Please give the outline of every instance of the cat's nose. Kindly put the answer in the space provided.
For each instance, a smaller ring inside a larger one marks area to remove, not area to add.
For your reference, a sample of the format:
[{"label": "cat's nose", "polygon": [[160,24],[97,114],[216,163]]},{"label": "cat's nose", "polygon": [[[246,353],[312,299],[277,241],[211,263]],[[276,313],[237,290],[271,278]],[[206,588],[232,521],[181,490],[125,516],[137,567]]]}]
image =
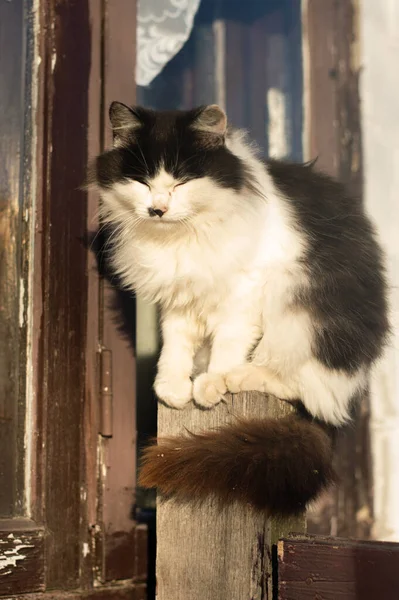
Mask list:
[{"label": "cat's nose", "polygon": [[158,208],[156,209],[149,207],[148,210],[149,215],[152,217],[156,216],[161,217],[165,214],[166,210],[162,210]]}]

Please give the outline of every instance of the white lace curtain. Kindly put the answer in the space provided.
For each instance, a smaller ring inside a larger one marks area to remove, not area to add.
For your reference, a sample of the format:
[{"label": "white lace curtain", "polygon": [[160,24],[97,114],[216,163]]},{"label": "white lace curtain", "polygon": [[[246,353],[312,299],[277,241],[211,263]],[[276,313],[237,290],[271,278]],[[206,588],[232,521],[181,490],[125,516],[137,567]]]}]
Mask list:
[{"label": "white lace curtain", "polygon": [[201,0],[139,0],[138,4],[137,27],[137,50],[136,83],[141,86],[148,86],[151,82],[162,70],[165,65],[177,54],[189,37],[193,24],[194,18]]}]

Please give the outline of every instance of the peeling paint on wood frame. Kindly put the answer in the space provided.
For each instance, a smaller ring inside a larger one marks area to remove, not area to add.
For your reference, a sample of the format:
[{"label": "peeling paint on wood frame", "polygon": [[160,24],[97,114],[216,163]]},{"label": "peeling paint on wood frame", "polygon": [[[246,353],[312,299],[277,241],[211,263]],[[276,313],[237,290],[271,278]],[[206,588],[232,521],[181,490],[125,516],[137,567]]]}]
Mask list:
[{"label": "peeling paint on wood frame", "polygon": [[19,529],[18,524],[18,520],[8,520],[9,527],[14,527],[12,532],[8,527],[0,532],[0,595],[21,593],[39,591],[44,589],[44,531],[41,529],[34,529],[26,522],[27,529]]}]

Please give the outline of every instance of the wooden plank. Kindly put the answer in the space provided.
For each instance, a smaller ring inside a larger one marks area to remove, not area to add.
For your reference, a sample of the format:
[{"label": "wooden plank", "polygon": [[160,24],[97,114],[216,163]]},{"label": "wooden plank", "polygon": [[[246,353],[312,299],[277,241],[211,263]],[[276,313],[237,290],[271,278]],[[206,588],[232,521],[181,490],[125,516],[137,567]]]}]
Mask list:
[{"label": "wooden plank", "polygon": [[[80,541],[82,550],[80,554],[80,587],[87,588],[92,586],[96,564],[95,537],[97,531],[98,509],[98,447],[99,443],[98,436],[100,415],[99,400],[99,378],[98,359],[99,337],[99,276],[94,252],[90,251],[91,238],[87,242],[87,301],[86,341],[85,356],[86,361],[85,378],[85,394],[83,424],[83,434],[81,438],[81,463],[80,526]],[[88,86],[88,98],[87,153],[86,162],[90,163],[101,151],[102,129],[101,125],[102,117],[102,39],[103,5],[97,0],[89,0],[90,44],[91,53],[90,60],[90,72]],[[86,227],[89,234],[98,230],[98,196],[92,189],[87,192],[87,206]]]},{"label": "wooden plank", "polygon": [[[146,561],[146,545],[141,529],[137,530],[132,515],[136,478],[136,412],[135,379],[136,364],[132,341],[134,336],[135,302],[131,294],[113,289],[103,279],[100,290],[100,320],[100,347],[112,351],[113,379],[113,435],[100,441],[100,466],[101,492],[99,519],[102,528],[103,546],[101,550],[101,566],[99,577],[101,581],[145,577],[146,567],[142,567],[139,575],[135,570],[139,560]],[[112,136],[108,114],[110,104],[114,99],[130,105],[135,103],[136,90],[135,81],[136,3],[131,0],[113,0],[104,3],[103,38],[103,104],[102,127],[104,148],[112,147]]]},{"label": "wooden plank", "polygon": [[318,167],[334,176],[338,176],[338,141],[335,86],[336,64],[334,36],[335,10],[336,0],[324,0],[322,4],[317,0],[307,0],[303,26],[305,34],[304,44],[306,54],[308,58],[308,71],[306,75],[305,85],[308,96],[308,104],[305,108],[309,116],[309,130],[304,133],[308,138],[308,158],[318,157]]},{"label": "wooden plank", "polygon": [[281,540],[278,544],[278,600],[359,600],[374,600],[378,598],[385,600],[397,600],[399,587],[399,544],[376,542],[359,542],[335,538],[299,537]]},{"label": "wooden plank", "polygon": [[336,6],[335,27],[336,36],[335,41],[337,67],[336,72],[336,79],[337,127],[339,139],[339,168],[338,175],[341,180],[345,182],[352,193],[361,196],[363,191],[362,152],[361,111],[359,82],[362,65],[361,66],[359,19],[359,0],[352,0],[345,2],[338,2]]},{"label": "wooden plank", "polygon": [[[23,414],[18,415],[19,377],[19,347],[25,342],[20,327],[24,327],[24,322],[20,322],[23,306],[20,307],[26,282],[22,277],[21,266],[22,200],[22,163],[24,123],[24,84],[25,68],[23,51],[25,42],[24,17],[24,9],[22,3],[15,2],[11,3],[1,2],[0,7],[0,160],[0,481],[0,517],[6,517],[21,513],[23,503],[20,496],[22,491],[19,487],[23,480]],[[24,411],[24,394],[22,394],[22,414]],[[21,448],[16,446],[20,440]],[[21,415],[22,424],[18,422]]]},{"label": "wooden plank", "polygon": [[[304,520],[294,519],[285,522],[267,521],[262,514],[256,514],[244,507],[233,507],[221,512],[209,503],[200,509],[159,501],[157,512],[157,600],[242,600],[246,598],[253,600],[272,599],[271,582],[271,557],[272,545],[284,532],[304,530]],[[285,415],[291,409],[287,404],[257,393],[237,395],[208,412],[193,408],[178,412],[164,406],[159,405],[159,436],[181,434],[184,430],[197,431],[207,429],[226,423],[235,416],[260,417]]]},{"label": "wooden plank", "polygon": [[32,143],[31,147],[33,176],[31,182],[31,195],[34,213],[31,217],[34,221],[33,234],[33,251],[31,293],[32,298],[31,315],[31,399],[27,445],[29,449],[30,489],[29,508],[32,518],[38,522],[43,523],[45,518],[45,486],[46,472],[45,461],[46,447],[45,438],[46,416],[46,405],[43,387],[44,333],[43,311],[44,307],[44,250],[47,234],[44,230],[45,217],[43,207],[46,201],[44,193],[47,175],[47,144],[48,104],[47,81],[48,67],[44,59],[48,50],[47,39],[43,32],[47,30],[47,12],[42,4],[34,15],[34,26],[33,47],[34,59],[32,69],[34,84],[33,100],[34,112],[32,119]]},{"label": "wooden plank", "polygon": [[0,595],[27,593],[44,590],[44,530],[33,525],[26,521],[21,521],[15,519],[0,523]]},{"label": "wooden plank", "polygon": [[[146,573],[146,537],[142,527],[136,528],[131,516],[134,484],[134,403],[131,398],[134,387],[134,369],[123,371],[126,362],[134,364],[128,343],[123,338],[114,357],[117,367],[117,392],[123,391],[124,411],[118,403],[111,477],[106,462],[98,461],[99,428],[97,370],[96,362],[100,330],[98,281],[93,261],[89,261],[86,240],[88,225],[97,211],[98,198],[90,193],[89,202],[81,186],[85,179],[88,159],[98,154],[104,141],[104,128],[109,132],[108,117],[104,120],[104,75],[109,85],[108,92],[117,94],[124,83],[134,90],[133,70],[130,81],[126,78],[127,66],[118,64],[117,57],[134,67],[134,2],[109,3],[92,0],[43,0],[39,5],[38,53],[41,58],[38,79],[38,101],[36,154],[38,187],[34,293],[34,382],[35,400],[32,413],[34,447],[32,465],[34,472],[31,509],[35,518],[47,524],[46,549],[46,589],[57,589],[53,597],[61,597],[70,588],[92,588],[97,570],[97,549],[101,553],[99,579],[132,578],[144,582]],[[144,599],[145,585],[92,591],[93,597]],[[104,516],[98,494],[98,466],[104,478],[108,512]],[[109,310],[107,317],[111,329],[119,331]],[[69,597],[92,596],[86,591]],[[107,40],[107,64],[102,45]],[[112,31],[103,36],[111,19]],[[121,462],[119,451],[127,457],[126,463]],[[105,545],[99,532],[108,534]],[[121,531],[121,520],[124,525],[123,535],[113,535]],[[79,65],[75,79],[72,73]]]},{"label": "wooden plank", "polygon": [[47,0],[40,3],[40,37],[42,65],[39,105],[41,129],[38,136],[43,146],[40,178],[42,185],[37,208],[42,224],[43,236],[36,250],[41,260],[40,271],[35,272],[41,284],[35,291],[41,311],[40,318],[34,322],[40,327],[36,332],[38,352],[35,367],[37,371],[37,436],[40,441],[38,470],[39,476],[35,493],[36,504],[45,507],[45,514],[35,506],[34,514],[42,513],[48,532],[46,539],[46,588],[77,588],[80,576],[80,557],[83,551],[80,538],[81,514],[81,467],[85,382],[86,325],[87,305],[87,254],[84,242],[86,231],[86,193],[80,189],[85,178],[87,161],[88,87],[91,57],[88,0]]},{"label": "wooden plank", "polygon": [[[307,150],[306,159],[319,157],[315,167],[321,169],[340,179],[352,193],[361,196],[362,192],[362,175],[359,82],[360,68],[358,50],[357,0],[342,1],[326,0],[321,3],[316,0],[308,0],[303,16],[305,111],[307,126],[304,133]],[[323,498],[309,514],[308,527],[312,533],[329,534],[367,539],[370,535],[372,520],[372,488],[370,462],[369,403],[367,394],[355,412],[353,420],[354,426],[342,432],[336,446],[336,468],[340,483]]]},{"label": "wooden plank", "polygon": [[147,600],[145,584],[137,584],[125,583],[122,585],[111,585],[89,590],[79,590],[71,591],[57,590],[39,594],[19,595],[16,600]]},{"label": "wooden plank", "polygon": [[307,97],[305,109],[308,114],[308,130],[304,132],[308,142],[308,158],[319,156],[317,167],[339,178],[350,187],[353,193],[360,194],[362,178],[359,86],[360,62],[358,47],[359,43],[359,34],[357,20],[357,0],[342,1],[326,0],[322,4],[316,0],[307,0],[303,25],[304,45],[307,67],[305,74],[305,82]]}]

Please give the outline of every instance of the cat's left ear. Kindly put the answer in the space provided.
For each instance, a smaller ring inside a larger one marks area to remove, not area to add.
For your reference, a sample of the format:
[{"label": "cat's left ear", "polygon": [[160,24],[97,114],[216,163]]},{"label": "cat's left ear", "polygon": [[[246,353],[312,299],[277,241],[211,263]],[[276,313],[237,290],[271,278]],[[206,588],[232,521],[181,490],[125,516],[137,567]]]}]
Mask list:
[{"label": "cat's left ear", "polygon": [[109,116],[112,127],[114,143],[115,146],[122,145],[130,140],[134,131],[143,125],[138,115],[134,109],[127,106],[122,103],[115,101],[111,103],[109,111]]},{"label": "cat's left ear", "polygon": [[204,140],[206,140],[213,145],[219,145],[224,143],[227,126],[227,118],[225,113],[218,105],[214,104],[200,108],[195,118],[193,125],[194,129],[204,134]]}]

